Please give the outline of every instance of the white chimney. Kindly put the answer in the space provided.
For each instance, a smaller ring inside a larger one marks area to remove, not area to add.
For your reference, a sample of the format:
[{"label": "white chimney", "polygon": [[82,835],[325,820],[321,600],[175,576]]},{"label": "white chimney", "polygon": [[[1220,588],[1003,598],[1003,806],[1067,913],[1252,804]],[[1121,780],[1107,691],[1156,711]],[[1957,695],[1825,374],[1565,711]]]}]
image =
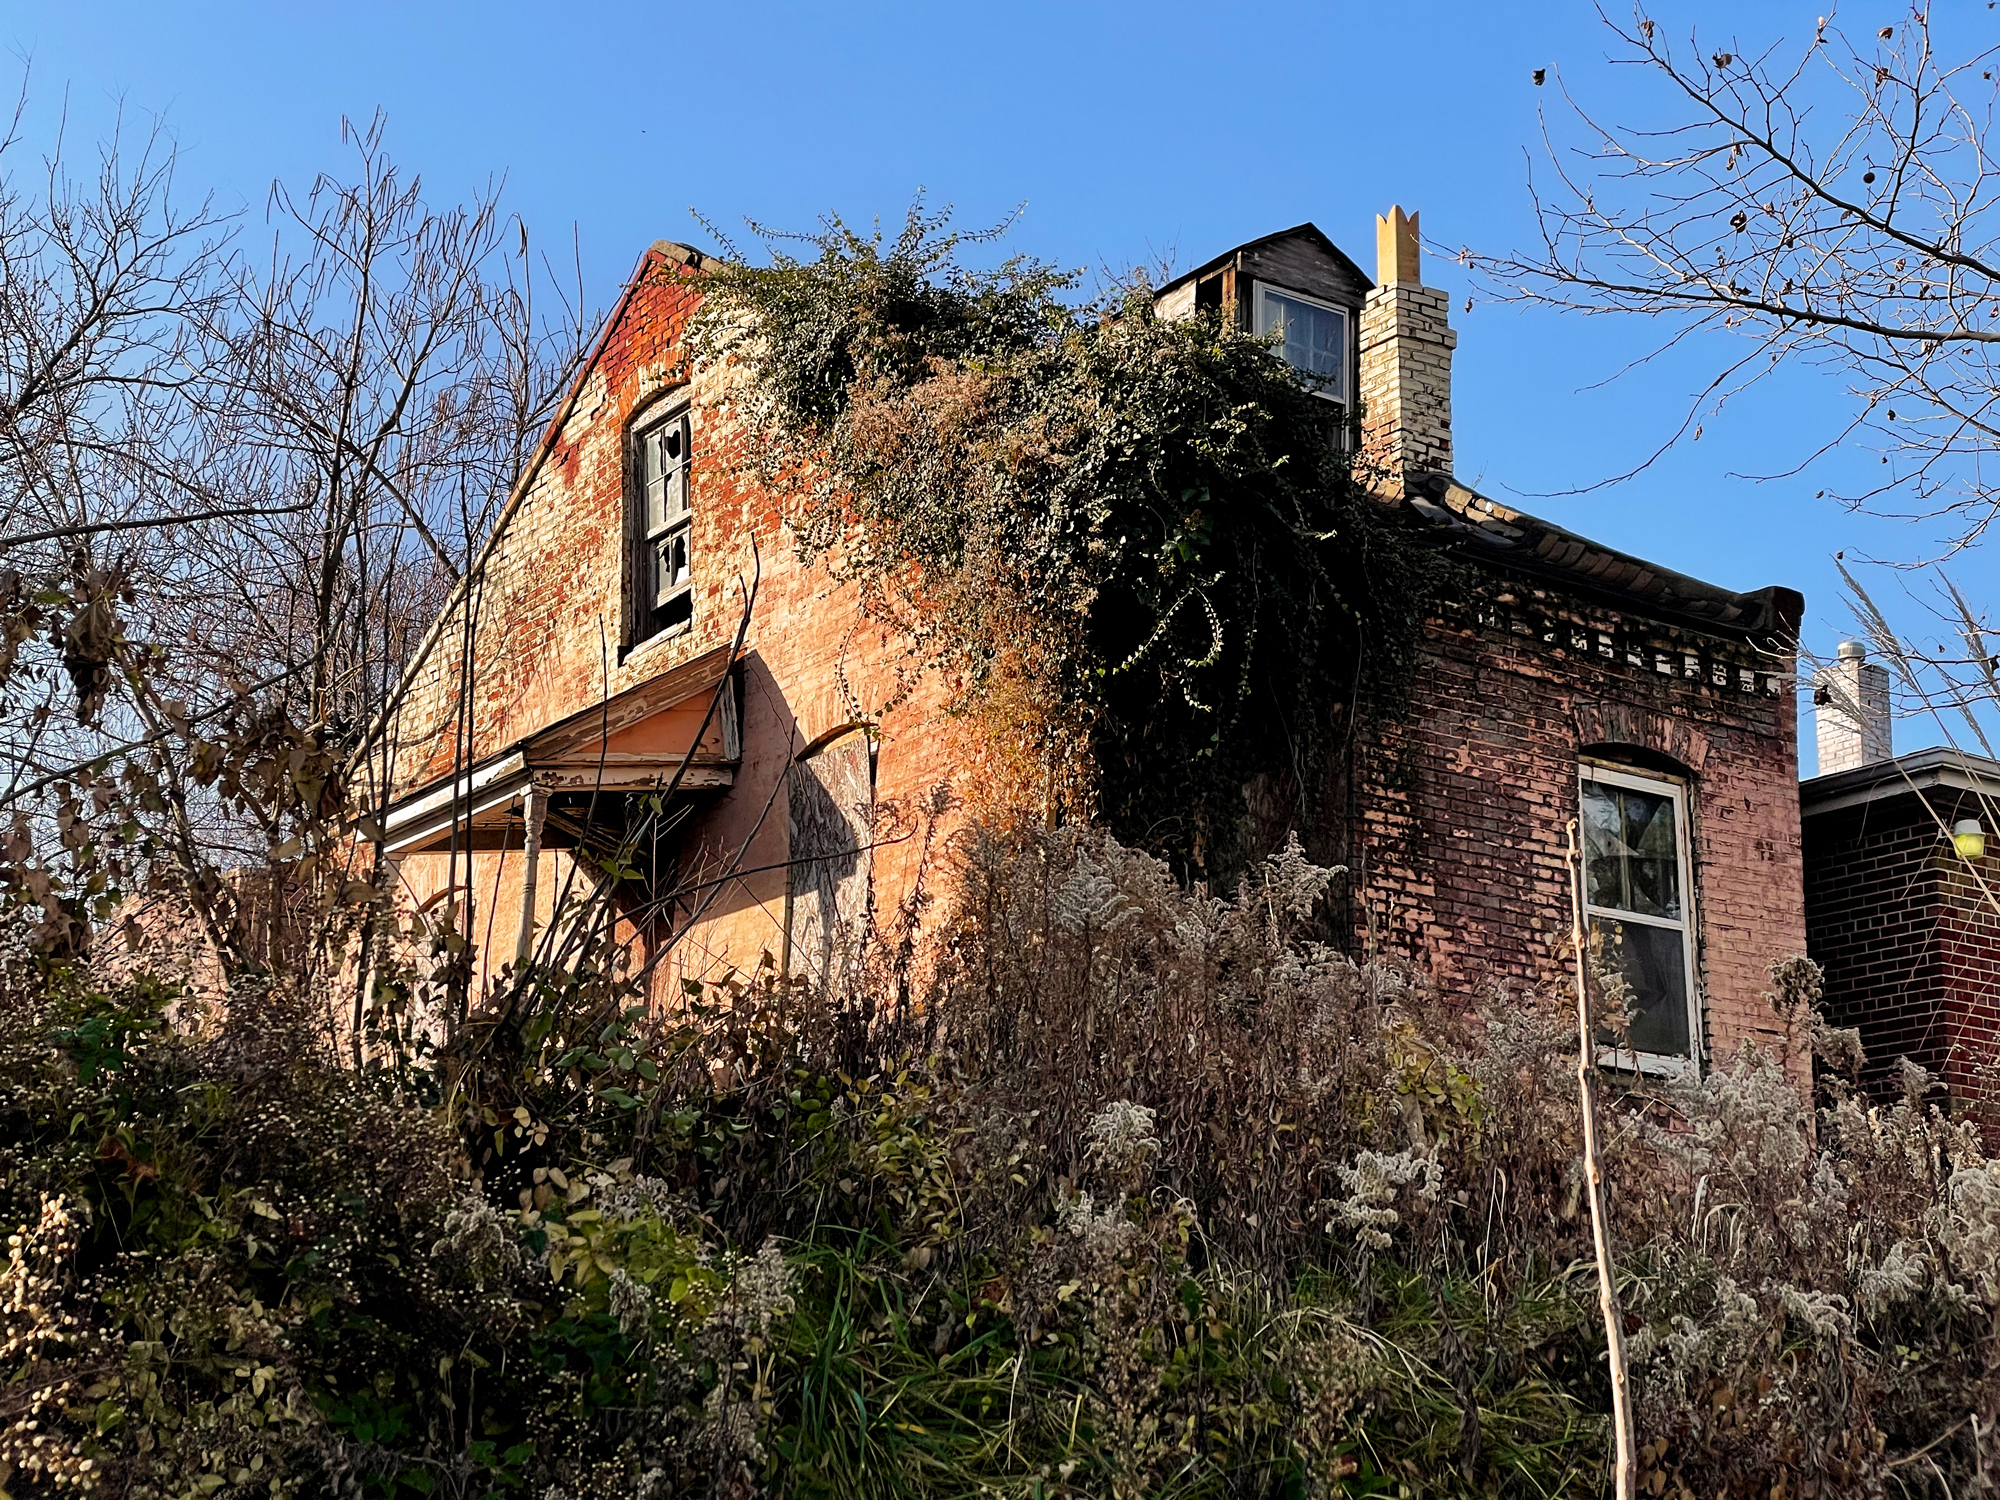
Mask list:
[{"label": "white chimney", "polygon": [[1813,678],[1819,774],[1826,775],[1890,759],[1893,755],[1889,695],[1889,673],[1883,665],[1868,663],[1866,645],[1850,639],[1839,644],[1835,661]]}]

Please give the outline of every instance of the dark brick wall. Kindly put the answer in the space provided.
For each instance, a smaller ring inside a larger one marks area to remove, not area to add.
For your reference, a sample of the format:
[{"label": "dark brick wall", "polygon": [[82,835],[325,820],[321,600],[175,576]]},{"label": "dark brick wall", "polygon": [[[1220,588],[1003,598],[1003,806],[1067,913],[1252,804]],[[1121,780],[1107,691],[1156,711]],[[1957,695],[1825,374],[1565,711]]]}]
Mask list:
[{"label": "dark brick wall", "polygon": [[1805,882],[1809,953],[1827,973],[1826,1006],[1831,1020],[1861,1027],[1872,1085],[1893,1081],[1896,1057],[1905,1056],[1941,1073],[1948,1044],[1939,1007],[1943,991],[1939,843],[1936,826],[1914,795],[1816,815],[1804,822]]},{"label": "dark brick wall", "polygon": [[1771,647],[1654,623],[1489,572],[1475,584],[1480,591],[1433,622],[1405,721],[1383,735],[1361,786],[1355,921],[1364,945],[1419,954],[1442,983],[1470,995],[1567,982],[1561,951],[1569,930],[1567,826],[1577,813],[1579,752],[1602,746],[1641,769],[1679,767],[1690,784],[1698,927],[1697,973],[1705,998],[1705,1033],[1711,1057],[1725,1056],[1745,1039],[1774,1039],[1777,1021],[1766,999],[1769,963],[1804,952],[1792,660]]},{"label": "dark brick wall", "polygon": [[1996,1047],[2000,1047],[2000,923],[1973,873],[1944,840],[1939,826],[1978,812],[1949,793],[1911,791],[1848,808],[1812,814],[1804,819],[1805,885],[1809,953],[1826,971],[1826,1012],[1837,1023],[1859,1027],[1868,1060],[1863,1082],[1885,1097],[1900,1089],[1899,1057],[1910,1057],[1946,1082],[1955,1109],[1979,1122],[1989,1144],[2000,1144],[2000,1090],[1995,1087]]},{"label": "dark brick wall", "polygon": [[[1940,857],[1940,966],[1945,980],[1947,1012],[1951,1042],[1945,1072],[1952,1097],[1979,1122],[1990,1146],[2000,1146],[2000,921],[1988,892],[1994,889],[1996,873],[1990,861],[1982,861],[1985,891],[1964,861],[1946,853]],[[1954,816],[1976,816],[1979,809],[1970,805],[1954,810]]]}]

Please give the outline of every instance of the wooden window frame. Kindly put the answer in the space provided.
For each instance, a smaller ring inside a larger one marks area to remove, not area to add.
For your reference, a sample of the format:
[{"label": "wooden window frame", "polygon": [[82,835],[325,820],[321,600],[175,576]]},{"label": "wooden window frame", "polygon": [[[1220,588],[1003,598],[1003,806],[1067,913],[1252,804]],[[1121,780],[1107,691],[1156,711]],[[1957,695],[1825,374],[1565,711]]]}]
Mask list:
[{"label": "wooden window frame", "polygon": [[[1340,387],[1337,391],[1325,383],[1315,384],[1311,393],[1349,410],[1352,405],[1351,394],[1356,362],[1355,313],[1350,307],[1282,285],[1259,280],[1252,285],[1251,332],[1262,335],[1264,331],[1266,298],[1273,294],[1340,315],[1342,323],[1342,367]],[[1273,350],[1279,359],[1283,359],[1282,350]],[[1306,372],[1316,382],[1323,378]]]},{"label": "wooden window frame", "polygon": [[[1687,1057],[1646,1052],[1599,1044],[1598,1060],[1602,1067],[1660,1077],[1693,1079],[1700,1076],[1706,1045],[1697,958],[1699,905],[1690,813],[1692,801],[1691,786],[1679,778],[1589,759],[1579,761],[1579,842],[1587,839],[1581,814],[1584,785],[1591,782],[1670,799],[1674,808],[1677,862],[1682,900],[1682,916],[1678,921],[1590,903],[1587,874],[1582,889],[1586,936],[1596,918],[1674,931],[1680,933],[1688,1020],[1689,1051]],[[1585,843],[1582,857],[1589,859]]]},{"label": "wooden window frame", "polygon": [[[626,647],[628,651],[654,640],[679,634],[692,627],[695,550],[692,536],[695,511],[692,478],[692,408],[686,398],[661,402],[632,421],[626,437],[626,481],[624,569],[629,613]],[[678,428],[681,455],[661,472],[661,513],[653,514],[646,446],[649,440]],[[681,581],[664,590],[657,585],[660,552],[678,541],[685,549]],[[679,509],[673,509],[678,482]]]}]

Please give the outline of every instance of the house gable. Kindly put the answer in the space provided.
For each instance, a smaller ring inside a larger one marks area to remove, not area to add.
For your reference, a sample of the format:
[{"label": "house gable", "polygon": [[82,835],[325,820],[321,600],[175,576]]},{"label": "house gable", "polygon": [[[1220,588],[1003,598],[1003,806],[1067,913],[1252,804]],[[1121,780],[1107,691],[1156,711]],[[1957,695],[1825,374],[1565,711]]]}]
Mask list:
[{"label": "house gable", "polygon": [[[620,933],[637,965],[651,965],[653,942],[672,942],[675,962],[652,969],[655,994],[676,995],[681,980],[747,973],[787,949],[784,923],[793,835],[786,794],[801,750],[838,728],[862,725],[869,814],[902,831],[865,865],[894,891],[913,888],[927,843],[914,837],[920,820],[957,804],[949,789],[981,764],[944,711],[942,683],[908,681],[906,644],[866,619],[856,589],[798,556],[780,498],[748,479],[728,398],[731,371],[688,363],[682,338],[701,300],[700,254],[663,243],[648,250],[475,564],[419,653],[378,733],[390,768],[380,801],[434,818],[433,797],[448,809],[443,826],[408,824],[400,879],[419,910],[472,910],[480,931],[545,931],[558,892],[599,884],[602,870],[566,859],[591,841],[580,816],[615,835],[642,823],[646,796],[686,760],[676,803],[652,832],[646,879],[621,901]],[[684,403],[690,415],[691,576],[686,620],[636,640],[631,629],[634,503],[632,437],[664,403]],[[523,877],[524,846],[537,806],[547,820],[537,879]],[[716,690],[727,690],[731,706],[697,745],[689,740]],[[453,835],[449,807],[476,809],[478,826]],[[683,907],[670,894],[679,885],[699,892]],[[512,949],[483,956],[489,976]],[[694,911],[700,930],[676,934]]]}]

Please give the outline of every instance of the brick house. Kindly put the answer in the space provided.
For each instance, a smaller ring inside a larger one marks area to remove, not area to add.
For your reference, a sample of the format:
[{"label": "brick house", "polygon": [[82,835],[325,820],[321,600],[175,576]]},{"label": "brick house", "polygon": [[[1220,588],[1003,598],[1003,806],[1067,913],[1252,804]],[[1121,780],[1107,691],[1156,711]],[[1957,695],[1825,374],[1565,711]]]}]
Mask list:
[{"label": "brick house", "polygon": [[[979,746],[959,743],[935,682],[905,683],[897,644],[862,620],[855,594],[799,563],[772,496],[732,480],[701,417],[716,405],[718,374],[683,361],[679,342],[700,296],[701,253],[663,240],[642,255],[593,352],[497,520],[491,538],[407,670],[386,729],[386,849],[398,866],[398,900],[420,912],[455,910],[459,928],[481,939],[481,969],[488,974],[541,940],[560,910],[599,878],[579,851],[615,849],[637,798],[665,794],[673,847],[636,850],[642,884],[668,862],[688,897],[665,911],[621,900],[618,934],[642,965],[674,950],[652,982],[655,994],[676,993],[676,980],[754,972],[766,954],[797,972],[819,975],[880,890],[905,898],[918,886],[925,842],[917,826],[927,799],[978,764]],[[732,653],[742,613],[739,583],[758,574],[755,617],[740,658]],[[821,842],[807,878],[790,874],[810,838]],[[900,820],[905,837],[870,838],[875,822]]]},{"label": "brick house", "polygon": [[1868,1066],[1863,1080],[1885,1096],[1901,1092],[1899,1058],[1925,1067],[1946,1090],[1954,1110],[1980,1124],[1989,1144],[2000,1144],[2000,1085],[1993,1073],[2000,1042],[2000,914],[1995,907],[1996,877],[1986,856],[1986,837],[2000,803],[2000,762],[1942,747],[1893,754],[1887,671],[1856,642],[1843,642],[1834,661],[1814,680],[1820,774],[1801,783],[1808,952],[1824,968],[1828,1015],[1860,1029]]},{"label": "brick house", "polygon": [[[464,902],[501,961],[543,932],[577,874],[576,849],[617,830],[624,798],[672,783],[676,881],[700,899],[627,915],[621,931],[642,963],[673,938],[658,984],[755,968],[763,956],[807,976],[828,974],[858,927],[936,879],[958,815],[936,809],[981,784],[985,752],[930,679],[906,680],[899,641],[861,616],[852,592],[797,560],[774,498],[731,476],[718,372],[682,364],[678,338],[700,294],[700,253],[663,242],[649,250],[481,558],[410,669],[391,728],[388,839],[407,902],[427,910]],[[1630,980],[1635,1017],[1624,1065],[1682,1073],[1774,1024],[1763,996],[1769,962],[1804,950],[1792,654],[1802,600],[1785,588],[1740,595],[1646,564],[1476,493],[1452,478],[1449,320],[1444,292],[1421,284],[1415,220],[1397,211],[1380,223],[1373,280],[1310,224],[1240,245],[1159,290],[1161,316],[1224,308],[1312,376],[1358,445],[1357,464],[1386,503],[1409,506],[1437,527],[1466,580],[1432,623],[1410,710],[1348,777],[1342,823],[1308,841],[1344,853],[1355,948],[1412,957],[1453,987],[1514,988],[1557,980],[1569,921],[1568,828],[1581,815],[1593,929]],[[763,575],[740,659],[730,653],[753,542]]]}]

